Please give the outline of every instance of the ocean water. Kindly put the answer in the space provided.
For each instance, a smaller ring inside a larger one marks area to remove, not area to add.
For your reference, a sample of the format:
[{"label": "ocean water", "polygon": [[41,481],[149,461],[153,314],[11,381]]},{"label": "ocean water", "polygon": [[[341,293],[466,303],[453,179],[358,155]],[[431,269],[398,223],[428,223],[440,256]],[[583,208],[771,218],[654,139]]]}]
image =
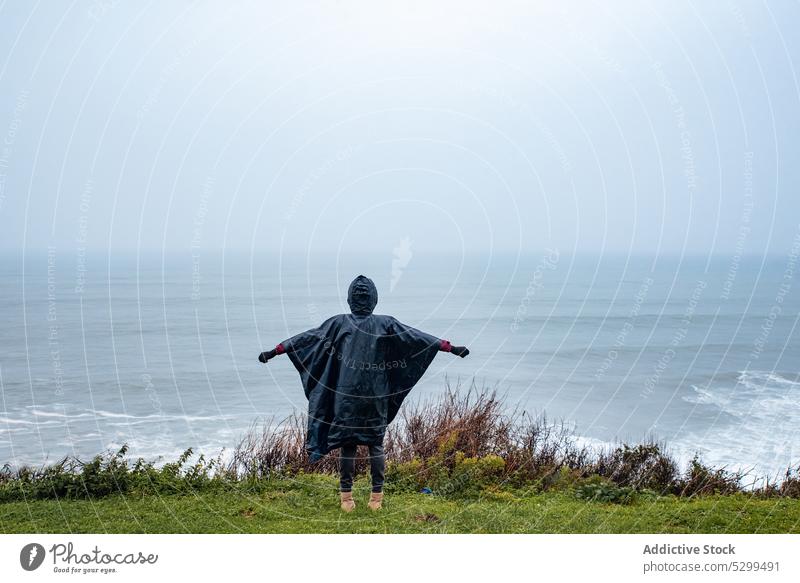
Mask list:
[{"label": "ocean water", "polygon": [[554,249],[522,255],[449,256],[407,251],[358,257],[205,253],[78,255],[51,250],[0,259],[0,315],[0,464],[41,464],[70,454],[84,458],[128,443],[132,456],[172,459],[189,446],[212,456],[231,448],[253,423],[275,422],[306,406],[298,376],[286,357],[261,366],[258,353],[346,308],[347,283],[360,272],[375,279],[381,297],[376,311],[471,348],[466,360],[440,353],[411,397],[420,400],[442,393],[446,381],[466,388],[473,380],[503,392],[509,405],[567,421],[588,442],[601,445],[652,437],[664,440],[683,461],[698,453],[708,462],[774,475],[800,460],[800,352],[799,343],[800,283],[796,257],[743,258],[572,256]]}]

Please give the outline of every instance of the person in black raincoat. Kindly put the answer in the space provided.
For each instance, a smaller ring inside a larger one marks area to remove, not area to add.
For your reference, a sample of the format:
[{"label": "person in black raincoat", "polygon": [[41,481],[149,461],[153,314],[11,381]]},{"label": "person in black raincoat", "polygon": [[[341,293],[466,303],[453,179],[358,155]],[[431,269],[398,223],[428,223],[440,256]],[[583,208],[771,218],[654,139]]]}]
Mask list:
[{"label": "person in black raincoat", "polygon": [[274,349],[259,354],[259,361],[265,363],[277,355],[285,353],[299,373],[308,403],[308,424],[306,447],[313,462],[334,449],[340,448],[340,488],[342,510],[351,511],[355,506],[351,494],[357,445],[369,446],[372,484],[372,492],[368,506],[373,510],[381,507],[385,464],[383,442],[387,426],[395,418],[404,399],[420,379],[439,351],[450,352],[463,358],[469,354],[469,350],[406,325],[391,316],[372,314],[378,300],[377,290],[371,279],[359,274],[348,288],[348,303],[352,313],[333,316],[316,328],[298,334],[280,343]]}]

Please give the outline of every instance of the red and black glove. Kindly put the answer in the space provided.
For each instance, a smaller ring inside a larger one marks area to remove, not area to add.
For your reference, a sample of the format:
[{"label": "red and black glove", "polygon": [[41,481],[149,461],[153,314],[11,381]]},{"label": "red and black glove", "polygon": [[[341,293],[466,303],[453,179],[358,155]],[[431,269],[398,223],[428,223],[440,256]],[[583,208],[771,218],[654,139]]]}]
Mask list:
[{"label": "red and black glove", "polygon": [[272,350],[260,353],[260,354],[258,358],[259,362],[263,363],[267,363],[270,359],[274,358],[277,354],[277,353],[274,349]]},{"label": "red and black glove", "polygon": [[450,352],[462,358],[466,357],[469,353],[469,351],[466,347],[462,346],[456,346],[452,345],[448,340],[441,340],[439,349],[446,352]]},{"label": "red and black glove", "polygon": [[470,352],[468,348],[464,346],[452,346],[450,352],[462,358],[468,356]]},{"label": "red and black glove", "polygon": [[276,346],[275,349],[268,351],[260,353],[258,358],[259,362],[263,363],[267,363],[271,359],[280,354],[284,354],[285,350],[282,343]]}]

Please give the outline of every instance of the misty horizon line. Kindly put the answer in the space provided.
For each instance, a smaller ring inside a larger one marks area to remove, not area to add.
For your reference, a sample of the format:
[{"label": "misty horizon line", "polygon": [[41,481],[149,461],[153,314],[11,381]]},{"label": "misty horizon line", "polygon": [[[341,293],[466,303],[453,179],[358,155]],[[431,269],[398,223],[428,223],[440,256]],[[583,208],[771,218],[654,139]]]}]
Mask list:
[{"label": "misty horizon line", "polygon": [[[283,257],[301,258],[330,257],[367,257],[374,258],[391,256],[392,248],[382,250],[368,249],[343,252],[324,250],[307,251],[299,249],[271,250],[255,250],[238,247],[201,249],[183,248],[89,248],[81,249],[73,247],[65,248],[56,245],[47,247],[7,248],[0,250],[0,257],[6,259],[27,256],[33,257],[46,256],[51,253],[67,255],[84,255],[98,258],[111,256],[124,257],[151,257],[222,256],[222,255],[278,258]],[[553,246],[526,250],[507,249],[481,250],[477,249],[451,250],[441,249],[415,248],[411,251],[415,257],[463,256],[466,261],[473,258],[504,257],[536,257],[555,252],[564,257],[654,258],[675,259],[733,259],[750,260],[786,258],[791,252],[791,247],[784,252],[771,251],[757,252],[721,251],[639,250],[633,252],[615,249],[603,250],[575,249],[565,249]]]}]

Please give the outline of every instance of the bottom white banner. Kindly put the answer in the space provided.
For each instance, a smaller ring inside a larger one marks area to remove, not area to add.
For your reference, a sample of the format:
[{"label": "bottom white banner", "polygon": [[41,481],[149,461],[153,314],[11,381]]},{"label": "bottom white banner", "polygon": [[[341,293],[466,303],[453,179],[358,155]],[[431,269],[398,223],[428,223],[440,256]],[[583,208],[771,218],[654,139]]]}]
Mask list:
[{"label": "bottom white banner", "polygon": [[566,581],[661,581],[694,580],[725,581],[800,581],[800,535],[40,535],[0,535],[0,571],[3,581],[65,580],[78,581],[175,581],[198,577],[201,581],[259,577],[259,581],[319,581],[323,580],[430,581],[434,578],[473,581],[507,581],[511,578],[526,581],[568,577]]}]

